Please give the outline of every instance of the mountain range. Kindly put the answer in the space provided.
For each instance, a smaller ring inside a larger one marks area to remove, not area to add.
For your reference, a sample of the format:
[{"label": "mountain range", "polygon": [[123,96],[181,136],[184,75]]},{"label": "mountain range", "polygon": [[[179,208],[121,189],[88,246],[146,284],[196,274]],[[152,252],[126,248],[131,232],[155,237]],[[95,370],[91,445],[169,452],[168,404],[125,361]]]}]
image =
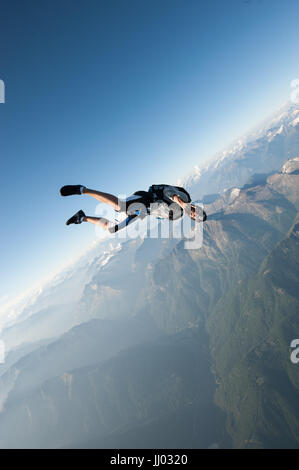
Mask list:
[{"label": "mountain range", "polygon": [[298,105],[294,104],[286,103],[276,112],[272,116],[242,137],[238,139],[229,146],[221,151],[201,166],[196,166],[190,174],[180,180],[180,184],[184,186],[191,191],[193,198],[201,199],[208,195],[221,193],[225,190],[230,188],[243,186],[255,173],[266,173],[279,170],[284,161],[298,155],[299,137],[298,131],[299,127],[299,112]]},{"label": "mountain range", "polygon": [[97,243],[82,257],[42,287],[14,305],[1,317],[2,337],[7,349],[6,362],[0,365],[0,448],[299,448],[299,366],[290,362],[290,342],[299,336],[298,260],[299,256],[299,108],[291,104],[205,166],[183,180],[193,197],[204,202],[208,218],[204,225],[203,243],[200,249],[186,250],[184,240],[140,238],[125,240],[108,240]]}]

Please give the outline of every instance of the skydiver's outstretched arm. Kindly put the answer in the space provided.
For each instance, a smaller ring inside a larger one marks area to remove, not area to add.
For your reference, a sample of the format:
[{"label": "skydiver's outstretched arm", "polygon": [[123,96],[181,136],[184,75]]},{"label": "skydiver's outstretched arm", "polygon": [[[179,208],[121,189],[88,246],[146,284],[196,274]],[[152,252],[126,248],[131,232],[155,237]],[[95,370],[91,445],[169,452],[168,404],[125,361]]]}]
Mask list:
[{"label": "skydiver's outstretched arm", "polygon": [[173,197],[171,197],[172,200],[180,205],[181,208],[184,209],[188,203],[184,202],[176,193]]},{"label": "skydiver's outstretched arm", "polygon": [[192,219],[196,219],[196,215],[197,217],[199,215],[200,219],[198,220],[203,221],[205,221],[207,217],[206,213],[202,210],[202,212],[199,208],[198,211],[200,210],[200,214],[197,214],[196,213],[196,207],[194,204],[185,202],[178,195],[174,195],[174,196],[170,198],[175,202],[180,205],[180,206]]}]

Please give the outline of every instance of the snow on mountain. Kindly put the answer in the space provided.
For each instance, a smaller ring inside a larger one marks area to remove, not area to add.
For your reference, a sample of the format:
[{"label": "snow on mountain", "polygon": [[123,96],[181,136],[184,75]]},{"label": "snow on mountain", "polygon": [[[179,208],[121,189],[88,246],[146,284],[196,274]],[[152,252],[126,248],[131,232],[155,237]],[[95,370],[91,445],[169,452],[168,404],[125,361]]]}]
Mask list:
[{"label": "snow on mountain", "polygon": [[299,117],[296,118],[289,124],[294,127],[298,125],[299,123]]},{"label": "snow on mountain", "polygon": [[270,143],[274,138],[276,136],[283,133],[284,129],[284,125],[281,125],[278,130],[270,130],[267,135],[267,136],[269,140]]},{"label": "snow on mountain", "polygon": [[297,172],[299,172],[299,157],[295,157],[291,159],[290,159],[284,163],[284,164],[281,169],[282,174],[283,173],[290,174]]},{"label": "snow on mountain", "polygon": [[286,103],[275,113],[248,133],[235,141],[228,147],[219,152],[211,159],[201,165],[197,165],[186,177],[180,179],[180,185],[185,186],[190,192],[193,199],[202,199],[204,195],[215,193],[222,193],[225,189],[236,186],[240,187],[245,184],[249,177],[255,173],[264,173],[272,171],[279,170],[284,161],[296,155],[298,147],[299,135],[299,108],[297,104]]}]

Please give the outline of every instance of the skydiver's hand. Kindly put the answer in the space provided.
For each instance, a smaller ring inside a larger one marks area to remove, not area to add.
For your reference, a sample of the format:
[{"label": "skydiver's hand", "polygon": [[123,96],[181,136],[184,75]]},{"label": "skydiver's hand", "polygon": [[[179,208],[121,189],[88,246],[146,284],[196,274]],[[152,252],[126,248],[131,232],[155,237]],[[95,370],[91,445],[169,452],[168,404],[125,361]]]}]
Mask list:
[{"label": "skydiver's hand", "polygon": [[171,197],[172,200],[178,204],[183,208],[184,208],[186,204],[179,196],[175,194],[175,195]]}]

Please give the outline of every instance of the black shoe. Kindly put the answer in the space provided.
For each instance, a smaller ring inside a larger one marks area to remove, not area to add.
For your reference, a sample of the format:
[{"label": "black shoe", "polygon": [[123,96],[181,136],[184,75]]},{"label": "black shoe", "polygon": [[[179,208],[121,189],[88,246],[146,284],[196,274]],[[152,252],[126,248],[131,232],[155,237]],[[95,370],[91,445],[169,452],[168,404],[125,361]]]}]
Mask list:
[{"label": "black shoe", "polygon": [[60,190],[60,192],[61,196],[80,195],[81,193],[81,188],[85,186],[79,185],[66,185],[68,186],[63,186]]},{"label": "black shoe", "polygon": [[66,225],[75,224],[81,224],[83,222],[83,218],[86,217],[85,213],[81,210],[80,210],[73,216],[68,220],[67,219]]}]

